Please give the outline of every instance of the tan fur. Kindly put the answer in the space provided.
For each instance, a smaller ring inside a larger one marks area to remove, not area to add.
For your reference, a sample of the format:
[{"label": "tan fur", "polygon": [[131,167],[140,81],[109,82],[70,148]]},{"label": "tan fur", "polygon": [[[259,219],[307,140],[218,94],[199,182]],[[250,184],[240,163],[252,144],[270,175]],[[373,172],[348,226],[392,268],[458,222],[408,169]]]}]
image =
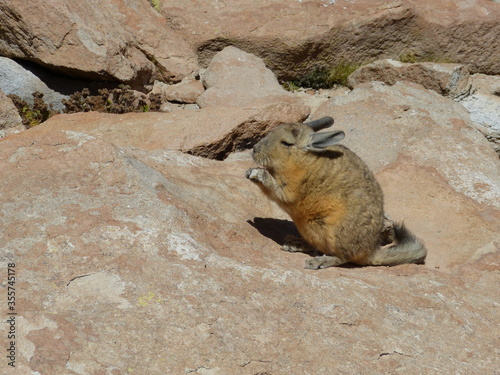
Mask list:
[{"label": "tan fur", "polygon": [[[390,265],[402,263],[421,261],[425,258],[426,251],[422,244],[401,226],[397,232],[401,238],[394,238],[393,243],[384,247],[380,247],[384,222],[383,197],[382,191],[372,173],[361,159],[346,147],[335,144],[337,140],[315,146],[314,138],[328,133],[314,133],[313,129],[305,124],[285,124],[276,128],[263,139],[255,145],[253,153],[254,160],[263,168],[253,168],[247,171],[247,177],[258,184],[264,193],[272,200],[276,202],[290,215],[305,242],[304,249],[311,246],[329,256],[312,258],[306,261],[306,268],[323,268],[350,262],[363,265]],[[405,242],[404,248],[398,249],[400,242]]]}]

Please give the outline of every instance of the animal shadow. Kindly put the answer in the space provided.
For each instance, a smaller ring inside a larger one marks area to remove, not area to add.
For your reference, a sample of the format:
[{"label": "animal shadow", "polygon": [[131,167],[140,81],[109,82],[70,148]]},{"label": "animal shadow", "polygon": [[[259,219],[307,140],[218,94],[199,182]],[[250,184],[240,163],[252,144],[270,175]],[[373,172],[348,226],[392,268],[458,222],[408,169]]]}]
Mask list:
[{"label": "animal shadow", "polygon": [[[265,218],[255,217],[253,221],[247,220],[250,225],[259,231],[260,234],[272,240],[281,246],[284,244],[286,235],[291,235],[301,237],[293,222],[289,220],[269,218]],[[359,268],[361,266],[350,263],[346,263],[337,267],[338,268]],[[314,251],[311,253],[304,253],[312,257],[321,255],[320,251]]]},{"label": "animal shadow", "polygon": [[247,222],[253,227],[258,230],[260,234],[272,240],[281,246],[284,244],[286,235],[290,235],[299,236],[299,233],[292,221],[280,219],[255,217],[253,221],[249,220]]}]

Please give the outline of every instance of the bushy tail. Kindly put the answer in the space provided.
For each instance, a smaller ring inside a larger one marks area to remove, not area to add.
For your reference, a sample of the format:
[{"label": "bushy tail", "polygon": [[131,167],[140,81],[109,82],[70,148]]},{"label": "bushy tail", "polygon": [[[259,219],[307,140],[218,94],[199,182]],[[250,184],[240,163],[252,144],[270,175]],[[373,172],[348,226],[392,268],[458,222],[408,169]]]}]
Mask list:
[{"label": "bushy tail", "polygon": [[381,247],[373,253],[366,263],[370,265],[382,265],[391,266],[406,263],[424,263],[427,251],[423,244],[403,225],[405,224],[394,223],[395,243]]}]

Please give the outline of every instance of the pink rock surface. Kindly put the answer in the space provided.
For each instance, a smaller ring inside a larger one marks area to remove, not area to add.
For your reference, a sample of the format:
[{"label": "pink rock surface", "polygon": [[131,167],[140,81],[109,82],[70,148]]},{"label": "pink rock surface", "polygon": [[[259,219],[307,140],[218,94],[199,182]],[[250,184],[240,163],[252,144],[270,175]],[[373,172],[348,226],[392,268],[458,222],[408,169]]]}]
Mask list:
[{"label": "pink rock surface", "polygon": [[494,374],[497,369],[498,333],[492,328],[500,323],[497,311],[499,259],[498,159],[486,140],[470,126],[467,112],[458,103],[411,83],[362,84],[349,93],[335,95],[318,109],[313,116],[334,115],[336,128],[346,131],[346,143],[373,167],[385,193],[387,210],[394,220],[403,220],[426,244],[430,253],[425,265],[404,265],[393,267],[343,267],[315,271],[302,269],[307,254],[284,253],[279,249],[285,235],[295,233],[291,221],[243,175],[254,162],[235,157],[220,161],[193,156],[181,151],[217,156],[252,143],[280,121],[299,121],[307,116],[307,108],[281,103],[249,108],[210,107],[165,114],[158,113],[57,115],[43,124],[0,141],[0,268],[7,270],[8,264],[16,263],[16,369],[0,364],[5,374],[181,374],[185,373],[262,375],[317,374]]},{"label": "pink rock surface", "polygon": [[176,0],[162,0],[162,12],[167,17],[168,25],[184,36],[189,42],[197,47],[201,65],[207,65],[215,52],[230,44],[264,58],[268,66],[282,79],[299,76],[311,70],[315,64],[336,65],[340,63],[365,63],[384,58],[397,58],[401,55],[414,54],[427,59],[453,62],[469,65],[473,73],[500,74],[500,60],[496,57],[500,52],[500,9],[495,2],[484,0],[449,0],[437,2],[429,0],[398,0],[394,1],[376,0],[338,0],[334,1],[318,0],[291,1],[287,0],[266,0],[257,2],[250,0],[228,0],[223,3],[215,2],[184,1],[180,7]]},{"label": "pink rock surface", "polygon": [[303,0],[266,0],[257,2],[250,0],[205,1],[188,1],[160,0],[156,10],[148,1],[127,2],[122,0],[112,2],[89,0],[70,3],[56,0],[50,2],[2,0],[0,4],[0,26],[4,36],[0,42],[0,52],[2,56],[32,61],[55,71],[86,79],[122,81],[140,87],[151,83],[154,78],[176,83],[198,71],[198,61],[205,68],[215,54],[227,46],[232,45],[265,59],[266,64],[282,79],[296,78],[309,72],[316,64],[333,66],[343,63],[367,63],[378,59],[391,58],[412,54],[425,59],[467,64],[473,73],[500,74],[500,63],[497,57],[500,50],[500,11],[496,2],[485,0],[448,0],[437,3],[430,0],[398,0],[390,2],[383,0]]},{"label": "pink rock surface", "polygon": [[205,90],[204,86],[200,81],[190,77],[187,77],[179,83],[163,87],[162,94],[166,100],[173,102],[180,103],[195,104],[198,98]]},{"label": "pink rock surface", "polygon": [[[205,373],[212,374],[369,373],[405,372],[409,374],[462,372],[472,374],[494,373],[496,369],[495,351],[498,339],[492,326],[499,322],[494,305],[498,302],[498,252],[487,254],[445,272],[430,266],[406,265],[389,268],[333,268],[318,272],[301,269],[306,255],[282,253],[277,242],[292,229],[289,222],[276,207],[265,201],[258,189],[243,178],[244,170],[252,163],[211,161],[171,150],[125,147],[83,131],[62,130],[48,126],[42,134],[30,130],[0,141],[2,228],[2,268],[14,261],[17,273],[17,359],[15,372],[5,367],[5,373],[92,374],[146,372],[153,374]],[[318,348],[329,348],[328,354],[318,355]]]},{"label": "pink rock surface", "polygon": [[374,81],[380,81],[391,85],[399,81],[408,81],[420,84],[427,89],[435,91],[440,94],[454,98],[463,97],[469,95],[471,91],[471,86],[470,75],[467,67],[459,64],[448,64],[427,62],[425,63],[402,63],[398,61],[388,59],[378,61],[361,67],[349,76],[347,83],[350,89],[362,83]]},{"label": "pink rock surface", "polygon": [[210,158],[219,159],[225,158],[229,153],[252,145],[257,139],[274,127],[282,123],[301,121],[305,120],[309,113],[309,108],[303,105],[292,105],[284,103],[279,103],[266,106],[249,108],[223,107],[212,107],[199,110],[182,110],[169,113],[150,112],[146,113],[130,113],[122,115],[108,114],[95,112],[57,115],[33,129],[33,136],[40,136],[48,132],[52,133],[55,129],[83,134],[93,137],[103,138],[119,146],[141,147],[150,150],[162,149],[173,150],[178,150]]},{"label": "pink rock surface", "polygon": [[262,59],[233,47],[227,47],[214,56],[203,76],[204,85],[208,89],[198,98],[197,103],[200,107],[217,106],[233,106],[240,107],[284,102],[293,104],[301,101],[282,88],[273,72],[267,68]]},{"label": "pink rock surface", "polygon": [[177,34],[165,26],[164,20],[150,5],[147,1],[138,1],[131,5],[122,0],[111,2],[95,0],[88,0],[76,2],[53,1],[47,2],[22,2],[10,0],[1,0],[0,5],[0,21],[5,36],[0,42],[0,53],[5,57],[25,59],[64,73],[89,79],[108,80],[115,80],[139,86],[146,84],[154,77],[168,81],[179,81],[197,69],[196,57],[191,47]]}]

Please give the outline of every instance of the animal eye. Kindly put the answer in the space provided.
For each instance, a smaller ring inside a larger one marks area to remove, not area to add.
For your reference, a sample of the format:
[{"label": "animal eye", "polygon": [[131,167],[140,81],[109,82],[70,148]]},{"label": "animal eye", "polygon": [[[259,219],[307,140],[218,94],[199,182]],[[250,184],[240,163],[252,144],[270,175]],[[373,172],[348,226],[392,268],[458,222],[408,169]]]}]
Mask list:
[{"label": "animal eye", "polygon": [[285,146],[289,147],[293,145],[294,144],[287,141],[283,140],[282,139],[281,144],[283,144]]}]

